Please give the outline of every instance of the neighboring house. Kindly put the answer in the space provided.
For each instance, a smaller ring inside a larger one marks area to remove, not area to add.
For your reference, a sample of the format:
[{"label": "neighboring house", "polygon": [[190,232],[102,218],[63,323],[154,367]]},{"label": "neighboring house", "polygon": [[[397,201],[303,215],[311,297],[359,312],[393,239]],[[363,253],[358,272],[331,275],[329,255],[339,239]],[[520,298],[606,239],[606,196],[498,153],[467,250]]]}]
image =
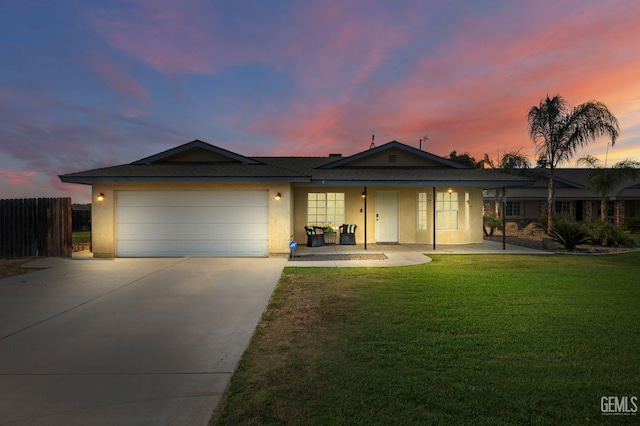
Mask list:
[{"label": "neighboring house", "polygon": [[[587,177],[591,170],[583,168],[557,168],[555,174],[555,211],[559,214],[566,215],[579,222],[591,220],[600,216],[600,206],[601,196],[587,186]],[[522,227],[537,220],[547,212],[547,200],[548,170],[542,169],[532,169],[536,181],[534,185],[525,187],[509,188],[506,192],[506,220],[517,223]],[[621,225],[627,217],[640,217],[640,177],[636,179],[629,179],[607,197],[607,219],[616,225]],[[485,194],[485,212],[493,212],[495,207],[495,197],[488,190]]]},{"label": "neighboring house", "polygon": [[247,157],[197,140],[128,164],[63,175],[59,178],[64,182],[93,185],[92,248],[95,257],[216,256],[265,256],[276,253],[288,253],[292,237],[300,244],[306,244],[305,226],[331,224],[335,227],[345,224],[356,224],[356,241],[374,243],[464,244],[482,242],[483,190],[488,188],[530,185],[532,180],[488,170],[469,169],[443,158],[394,141],[347,157],[335,153],[325,157]]}]

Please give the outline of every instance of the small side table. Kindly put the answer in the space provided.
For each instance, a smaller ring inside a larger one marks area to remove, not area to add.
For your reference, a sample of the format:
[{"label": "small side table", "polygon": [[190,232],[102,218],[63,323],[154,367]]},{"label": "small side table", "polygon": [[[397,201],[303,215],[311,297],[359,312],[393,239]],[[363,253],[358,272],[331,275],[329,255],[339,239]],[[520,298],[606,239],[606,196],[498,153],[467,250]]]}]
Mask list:
[{"label": "small side table", "polygon": [[336,243],[336,232],[330,232],[332,233],[326,232],[324,234],[324,240],[326,245],[335,245]]}]

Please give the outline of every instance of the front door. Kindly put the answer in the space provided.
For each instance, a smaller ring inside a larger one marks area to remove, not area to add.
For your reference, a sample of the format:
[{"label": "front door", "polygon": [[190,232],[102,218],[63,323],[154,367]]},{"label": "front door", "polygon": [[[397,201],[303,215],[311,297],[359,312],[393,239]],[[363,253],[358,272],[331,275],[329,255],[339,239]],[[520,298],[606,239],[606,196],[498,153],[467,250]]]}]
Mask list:
[{"label": "front door", "polygon": [[388,191],[380,191],[376,193],[376,241],[384,243],[398,243],[398,192]]}]

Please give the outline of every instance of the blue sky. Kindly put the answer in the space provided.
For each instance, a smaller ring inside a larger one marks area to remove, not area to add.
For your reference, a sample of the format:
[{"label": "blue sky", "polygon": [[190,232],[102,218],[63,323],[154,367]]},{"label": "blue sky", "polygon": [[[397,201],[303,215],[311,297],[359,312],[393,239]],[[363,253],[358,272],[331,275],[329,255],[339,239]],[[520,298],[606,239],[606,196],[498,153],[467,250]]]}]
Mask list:
[{"label": "blue sky", "polygon": [[[0,165],[0,198],[71,196],[74,202],[89,202],[88,187],[61,183],[56,175],[93,168],[128,163],[198,138],[244,155],[328,155],[331,151],[349,155],[368,148],[373,132],[378,143],[396,140],[416,146],[421,136],[430,135],[424,149],[445,157],[453,149],[481,158],[486,152],[493,157],[506,150],[523,149],[534,159],[533,146],[527,135],[526,112],[547,95],[561,94],[572,106],[593,99],[604,102],[621,122],[621,137],[609,153],[610,162],[630,157],[640,160],[640,5],[626,1],[458,1],[207,1],[131,0],[117,1],[43,0],[7,0],[0,3]],[[578,154],[604,157],[607,141],[603,138]]]}]

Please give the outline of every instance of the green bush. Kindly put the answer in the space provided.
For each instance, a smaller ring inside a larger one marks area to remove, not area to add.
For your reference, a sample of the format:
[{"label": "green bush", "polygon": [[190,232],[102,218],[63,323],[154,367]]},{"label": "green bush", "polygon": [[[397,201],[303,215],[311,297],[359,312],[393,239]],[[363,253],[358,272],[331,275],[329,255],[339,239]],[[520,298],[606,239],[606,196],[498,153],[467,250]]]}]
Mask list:
[{"label": "green bush", "polygon": [[640,218],[634,217],[627,217],[625,220],[624,225],[626,229],[630,232],[635,233],[640,233]]},{"label": "green bush", "polygon": [[627,235],[622,227],[616,226],[612,226],[607,240],[607,246],[615,246],[624,245],[628,243],[632,243],[633,239]]},{"label": "green bush", "polygon": [[[495,229],[502,230],[502,220],[496,214],[492,213],[488,213],[483,216],[483,231],[486,236],[493,236]],[[489,228],[489,231],[486,229]]]},{"label": "green bush", "polygon": [[548,216],[549,215],[545,214],[540,217],[540,219],[535,222],[534,221],[534,226],[539,229],[545,232],[546,234],[548,222]]},{"label": "green bush", "polygon": [[585,223],[585,228],[590,236],[590,243],[595,245],[618,246],[633,241],[625,232],[624,227],[615,226],[608,222],[602,222],[601,218],[597,218]]},{"label": "green bush", "polygon": [[551,235],[552,239],[556,242],[560,244],[569,251],[573,251],[577,245],[590,242],[591,236],[585,227],[581,224],[564,222],[556,225],[554,230]]},{"label": "green bush", "polygon": [[[574,223],[573,218],[565,214],[556,214],[554,220],[554,226],[570,223]],[[540,219],[534,222],[535,226],[546,233],[548,224],[548,214],[543,214]]]}]

